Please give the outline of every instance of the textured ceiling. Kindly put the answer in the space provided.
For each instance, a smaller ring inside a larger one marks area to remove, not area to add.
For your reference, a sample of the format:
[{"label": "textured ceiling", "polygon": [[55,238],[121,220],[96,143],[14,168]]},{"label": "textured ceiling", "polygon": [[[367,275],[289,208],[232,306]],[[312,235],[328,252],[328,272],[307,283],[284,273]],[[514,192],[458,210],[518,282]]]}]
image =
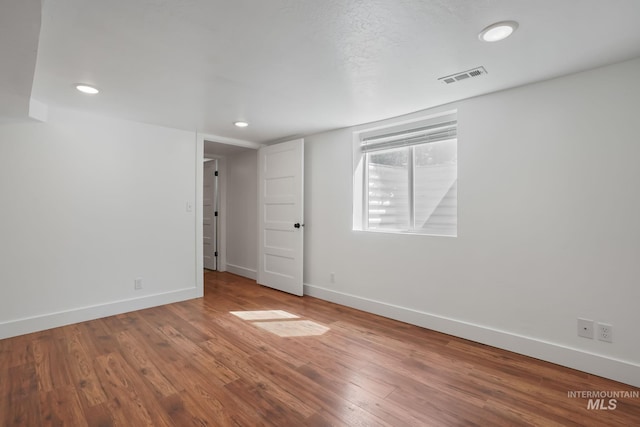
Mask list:
[{"label": "textured ceiling", "polygon": [[[33,97],[43,102],[129,119],[257,142],[264,142],[377,120],[416,111],[456,100],[640,56],[640,0],[180,0],[44,0],[37,65],[33,85]],[[499,43],[481,43],[477,37],[479,30],[495,21],[516,19],[521,26],[511,38]],[[488,70],[488,75],[447,86],[436,78],[482,65]],[[103,91],[91,98],[72,89],[75,82],[93,83]],[[252,124],[246,129],[236,129],[231,122],[242,119]]]}]

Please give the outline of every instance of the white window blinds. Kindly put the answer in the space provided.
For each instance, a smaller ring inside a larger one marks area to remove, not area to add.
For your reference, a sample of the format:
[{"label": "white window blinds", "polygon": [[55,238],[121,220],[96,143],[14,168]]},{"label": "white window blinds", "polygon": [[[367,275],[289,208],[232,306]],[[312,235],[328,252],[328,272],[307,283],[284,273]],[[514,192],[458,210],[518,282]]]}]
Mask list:
[{"label": "white window blinds", "polygon": [[404,124],[390,128],[374,130],[360,135],[360,150],[364,159],[362,217],[363,229],[372,231],[405,232],[430,235],[457,236],[457,116],[455,112],[417,122]]},{"label": "white window blinds", "polygon": [[363,138],[361,141],[361,149],[363,153],[400,147],[443,141],[457,138],[457,120],[448,120],[445,121],[416,128],[399,131]]}]

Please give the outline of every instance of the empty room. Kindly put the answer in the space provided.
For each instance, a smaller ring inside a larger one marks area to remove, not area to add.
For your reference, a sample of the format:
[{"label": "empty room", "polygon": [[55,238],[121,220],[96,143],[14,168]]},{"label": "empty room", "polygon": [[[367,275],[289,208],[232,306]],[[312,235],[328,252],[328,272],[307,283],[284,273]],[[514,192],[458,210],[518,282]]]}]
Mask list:
[{"label": "empty room", "polygon": [[0,426],[640,426],[640,317],[640,119],[640,2],[633,0],[180,0],[2,0],[0,16]]}]

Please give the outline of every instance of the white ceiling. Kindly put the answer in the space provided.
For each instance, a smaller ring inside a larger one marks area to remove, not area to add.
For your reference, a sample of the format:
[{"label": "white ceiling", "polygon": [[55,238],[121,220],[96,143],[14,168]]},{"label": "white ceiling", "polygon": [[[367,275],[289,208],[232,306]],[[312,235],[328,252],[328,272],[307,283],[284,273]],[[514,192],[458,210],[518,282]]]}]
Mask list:
[{"label": "white ceiling", "polygon": [[[135,0],[44,0],[41,32],[32,96],[45,103],[248,141],[264,142],[387,118],[486,93],[640,56],[640,0]],[[484,27],[499,20],[517,20],[521,26],[511,38],[499,43],[481,43],[476,35]],[[483,65],[489,74],[451,85],[439,82],[437,78]],[[98,86],[102,92],[93,98],[76,92],[72,84],[83,81]],[[247,129],[236,129],[231,122],[244,119],[251,124]]]}]

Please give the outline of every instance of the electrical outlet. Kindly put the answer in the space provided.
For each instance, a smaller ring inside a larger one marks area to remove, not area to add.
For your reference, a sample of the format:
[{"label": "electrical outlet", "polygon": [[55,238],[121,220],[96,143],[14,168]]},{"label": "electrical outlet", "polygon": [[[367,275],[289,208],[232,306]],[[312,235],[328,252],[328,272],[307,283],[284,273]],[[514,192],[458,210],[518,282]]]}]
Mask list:
[{"label": "electrical outlet", "polygon": [[598,323],[598,340],[606,342],[612,343],[612,325],[602,323]]},{"label": "electrical outlet", "polygon": [[134,280],[134,290],[141,290],[143,287],[143,279],[141,278],[137,278],[135,279]]},{"label": "electrical outlet", "polygon": [[332,272],[330,274],[330,281],[331,283],[335,283],[335,274],[336,273]]},{"label": "electrical outlet", "polygon": [[594,321],[592,320],[577,318],[577,332],[578,336],[586,338],[593,339],[594,337]]}]

